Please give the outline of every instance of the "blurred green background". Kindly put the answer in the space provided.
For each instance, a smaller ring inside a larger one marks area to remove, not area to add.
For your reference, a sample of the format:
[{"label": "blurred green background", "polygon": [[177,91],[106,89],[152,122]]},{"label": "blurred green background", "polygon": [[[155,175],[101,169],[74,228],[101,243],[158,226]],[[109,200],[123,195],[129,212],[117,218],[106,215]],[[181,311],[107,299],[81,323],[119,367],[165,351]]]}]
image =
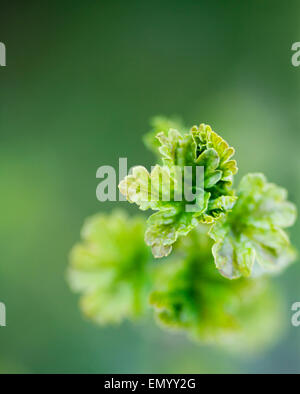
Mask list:
[{"label": "blurred green background", "polygon": [[[296,263],[275,281],[282,294],[286,314],[282,322],[287,330],[276,345],[255,355],[233,354],[215,347],[196,345],[182,335],[170,334],[160,330],[151,320],[133,325],[126,323],[119,327],[99,328],[83,318],[77,305],[78,297],[69,290],[65,278],[69,249],[79,238],[79,232],[85,217],[94,213],[115,208],[119,204],[133,213],[137,210],[126,203],[101,203],[96,200],[96,169],[102,165],[118,166],[118,157],[128,157],[129,166],[140,164],[148,166],[153,163],[151,154],[144,149],[141,137],[149,129],[148,122],[153,115],[180,115],[187,125],[203,122],[208,123],[237,149],[236,157],[240,168],[238,178],[248,172],[263,171],[270,180],[288,188],[290,199],[299,205],[300,185],[300,69],[291,65],[291,43],[300,40],[299,15],[300,1],[190,1],[141,2],[137,1],[60,1],[42,2],[0,2],[0,41],[7,45],[7,68],[0,68],[0,136],[1,211],[0,240],[1,259],[0,270],[0,300],[7,305],[7,328],[0,328],[0,372],[57,373],[131,373],[300,372],[300,329],[290,326],[291,304],[300,300],[299,276],[300,265]],[[300,248],[299,221],[291,232],[293,242]]]}]

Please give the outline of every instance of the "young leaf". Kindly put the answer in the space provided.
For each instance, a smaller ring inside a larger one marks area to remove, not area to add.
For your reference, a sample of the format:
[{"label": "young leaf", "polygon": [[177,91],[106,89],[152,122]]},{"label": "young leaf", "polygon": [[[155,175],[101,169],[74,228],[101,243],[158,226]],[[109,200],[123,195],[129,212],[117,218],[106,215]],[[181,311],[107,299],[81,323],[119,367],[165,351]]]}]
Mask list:
[{"label": "young leaf", "polygon": [[152,129],[148,133],[144,135],[143,140],[146,147],[150,150],[157,156],[159,157],[159,153],[158,149],[160,145],[159,141],[156,137],[158,133],[167,133],[171,129],[182,130],[183,132],[184,128],[181,120],[176,117],[169,118],[162,116],[157,116],[152,118],[150,124]]},{"label": "young leaf", "polygon": [[173,245],[180,235],[186,235],[200,223],[214,223],[223,213],[233,208],[236,198],[231,187],[233,176],[237,171],[236,162],[230,159],[234,153],[233,149],[207,125],[200,125],[198,129],[195,125],[189,133],[181,134],[177,129],[170,129],[167,133],[164,131],[157,134],[157,138],[160,144],[159,151],[162,158],[163,166],[156,165],[150,173],[143,167],[139,166],[134,168],[132,174],[128,175],[119,185],[119,189],[127,198],[129,202],[135,203],[143,210],[150,209],[160,211],[149,218],[145,237],[146,243],[152,247],[153,255],[158,258],[169,255]]},{"label": "young leaf", "polygon": [[127,318],[134,318],[143,314],[147,305],[147,294],[149,282],[149,273],[148,269],[149,257],[149,251],[144,242],[145,221],[141,218],[129,218],[125,212],[116,209],[111,215],[101,213],[90,218],[86,221],[82,230],[82,241],[73,248],[70,255],[70,267],[68,271],[68,280],[73,290],[82,294],[80,301],[81,308],[86,316],[100,324],[118,323]]},{"label": "young leaf", "polygon": [[216,265],[222,275],[231,279],[237,278],[241,276],[256,276],[266,272],[274,273],[279,271],[295,259],[295,252],[291,245],[288,237],[283,228],[293,225],[296,218],[296,206],[286,200],[287,194],[285,190],[267,181],[263,174],[248,174],[242,179],[237,192],[238,199],[232,210],[225,215],[216,223],[212,227],[209,234],[215,242],[212,250]]}]

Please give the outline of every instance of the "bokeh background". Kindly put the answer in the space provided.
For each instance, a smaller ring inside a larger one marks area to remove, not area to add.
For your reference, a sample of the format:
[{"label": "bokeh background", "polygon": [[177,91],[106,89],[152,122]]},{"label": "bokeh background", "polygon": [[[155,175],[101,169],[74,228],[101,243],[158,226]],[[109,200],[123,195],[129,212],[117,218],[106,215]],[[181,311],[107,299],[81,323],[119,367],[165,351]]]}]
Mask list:
[{"label": "bokeh background", "polygon": [[[152,321],[134,324],[125,323],[118,327],[99,328],[82,317],[77,305],[78,297],[71,293],[65,280],[69,249],[79,238],[79,232],[85,217],[100,211],[110,210],[120,205],[132,212],[137,210],[125,203],[101,203],[96,200],[96,169],[101,165],[118,166],[118,157],[128,157],[129,166],[140,164],[150,166],[153,156],[143,148],[141,137],[149,129],[148,120],[155,115],[178,115],[189,125],[202,122],[208,123],[235,147],[240,170],[238,178],[248,172],[263,171],[269,179],[287,188],[291,199],[299,206],[300,184],[300,69],[291,65],[291,43],[300,40],[299,15],[300,1],[205,1],[177,0],[161,2],[72,0],[41,2],[29,1],[0,2],[0,40],[7,45],[7,68],[0,68],[0,177],[1,181],[0,208],[0,300],[7,305],[7,327],[0,329],[0,371],[34,373],[125,373],[300,372],[300,329],[290,326],[291,304],[300,300],[299,276],[300,264],[296,263],[278,278],[274,279],[282,296],[286,313],[282,323],[287,329],[276,345],[255,354],[233,354],[218,347],[195,345],[182,335],[170,334],[160,330]],[[291,231],[292,241],[300,248],[299,223]]]}]

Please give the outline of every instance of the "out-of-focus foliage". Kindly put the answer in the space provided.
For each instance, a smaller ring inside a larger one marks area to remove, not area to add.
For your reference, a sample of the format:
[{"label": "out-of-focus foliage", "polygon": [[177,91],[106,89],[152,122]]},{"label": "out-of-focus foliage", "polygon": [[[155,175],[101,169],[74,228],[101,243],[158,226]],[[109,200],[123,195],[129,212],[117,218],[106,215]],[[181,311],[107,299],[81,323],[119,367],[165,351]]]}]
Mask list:
[{"label": "out-of-focus foliage", "polygon": [[[82,293],[81,306],[84,314],[101,325],[119,322],[125,318],[133,318],[142,317],[149,301],[153,308],[156,319],[166,329],[186,332],[191,339],[208,343],[216,343],[225,346],[253,351],[276,338],[278,318],[278,311],[270,301],[270,294],[266,280],[242,279],[230,281],[219,274],[214,264],[211,249],[213,241],[207,236],[207,228],[202,225],[191,231],[188,237],[182,237],[176,245],[173,255],[160,265],[151,266],[151,258],[142,239],[144,225],[140,218],[129,218],[123,211],[116,211],[109,215],[100,214],[88,219],[82,231],[83,242],[75,246],[71,253],[71,267],[69,271],[69,281],[74,290]],[[263,331],[259,336],[257,333],[261,326],[265,326]],[[272,335],[265,336],[271,330]]]},{"label": "out-of-focus foliage", "polygon": [[242,276],[256,276],[265,272],[278,272],[295,259],[295,252],[291,245],[287,233],[282,229],[293,225],[296,218],[296,206],[287,200],[287,191],[274,184],[268,182],[263,174],[248,174],[242,179],[237,192],[238,199],[231,212],[224,216],[211,227],[210,235],[216,241],[212,250],[216,265],[221,274],[232,279]]},{"label": "out-of-focus foliage", "polygon": [[101,324],[117,323],[126,318],[135,318],[143,314],[147,305],[147,293],[150,279],[149,268],[149,252],[144,240],[145,222],[141,217],[131,218],[124,212],[116,209],[111,215],[99,214],[88,219],[84,225],[81,234],[83,240],[72,248],[70,259],[70,268],[68,272],[69,281],[74,291],[82,293],[80,304],[85,315]]},{"label": "out-of-focus foliage", "polygon": [[154,257],[167,256],[172,251],[172,246],[180,235],[186,235],[200,223],[212,223],[219,218],[221,214],[231,209],[236,199],[232,187],[233,176],[237,171],[236,160],[230,160],[235,151],[226,142],[207,125],[202,124],[198,127],[194,126],[189,133],[181,134],[178,130],[174,129],[158,133],[156,137],[160,144],[158,149],[162,158],[163,166],[156,165],[150,174],[143,166],[134,168],[132,174],[128,175],[119,185],[120,190],[127,198],[129,202],[135,203],[143,210],[150,209],[159,211],[149,218],[145,238],[146,243],[151,246]]},{"label": "out-of-focus foliage", "polygon": [[[263,324],[267,322],[268,329],[275,334],[272,326],[274,322],[272,316],[278,317],[273,310],[266,309],[262,315],[256,315],[269,296],[267,284],[265,280],[240,279],[235,281],[231,281],[221,277],[215,267],[211,253],[212,242],[202,228],[192,231],[188,237],[179,241],[174,252],[176,257],[161,265],[157,271],[154,289],[150,296],[150,302],[155,308],[155,314],[159,322],[168,329],[186,331],[191,338],[207,342],[216,342],[233,346],[243,344],[243,348],[253,345],[257,337],[257,329]],[[248,327],[251,321],[251,329]]]},{"label": "out-of-focus foliage", "polygon": [[[285,321],[288,317],[283,306],[283,298],[278,287],[273,285],[268,281],[264,281],[264,287],[261,287],[260,291],[255,294],[250,298],[244,299],[236,314],[236,318],[239,324],[239,329],[230,333],[228,332],[219,339],[221,339],[219,343],[228,349],[232,352],[248,354],[260,353],[275,343],[285,330]],[[237,279],[238,282],[243,279]]]}]

